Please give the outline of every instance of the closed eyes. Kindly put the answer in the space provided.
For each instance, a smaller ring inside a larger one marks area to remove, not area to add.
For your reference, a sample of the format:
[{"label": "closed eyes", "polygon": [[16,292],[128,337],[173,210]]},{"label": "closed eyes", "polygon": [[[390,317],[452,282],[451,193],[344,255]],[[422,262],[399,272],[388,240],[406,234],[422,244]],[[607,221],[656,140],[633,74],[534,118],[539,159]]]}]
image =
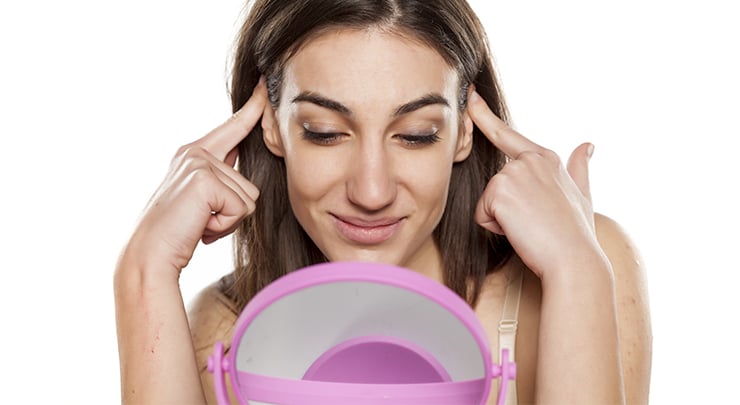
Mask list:
[{"label": "closed eyes", "polygon": [[338,141],[343,134],[336,132],[315,132],[304,128],[303,135],[304,139],[308,140],[316,144],[321,145],[330,145]]},{"label": "closed eyes", "polygon": [[[398,139],[406,146],[412,148],[418,148],[433,144],[439,141],[440,139],[435,129],[435,132],[428,134],[398,134],[394,135],[394,138]],[[339,132],[315,132],[304,128],[303,134],[303,138],[318,145],[329,146],[339,142],[343,136],[347,135]]]}]

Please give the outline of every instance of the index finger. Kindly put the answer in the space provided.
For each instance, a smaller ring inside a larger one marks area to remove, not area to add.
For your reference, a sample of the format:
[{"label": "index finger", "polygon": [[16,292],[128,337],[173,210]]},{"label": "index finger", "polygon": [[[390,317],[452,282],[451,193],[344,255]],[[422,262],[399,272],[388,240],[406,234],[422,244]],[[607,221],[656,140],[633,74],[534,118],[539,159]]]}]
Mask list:
[{"label": "index finger", "polygon": [[192,144],[202,147],[219,159],[223,161],[232,150],[249,134],[261,117],[264,111],[267,100],[267,93],[263,78],[261,78],[249,99],[242,108],[232,115],[228,120],[211,131],[203,137]]},{"label": "index finger", "polygon": [[493,113],[483,98],[482,99],[474,90],[469,98],[468,107],[468,111],[475,124],[479,127],[485,136],[498,148],[505,154],[511,158],[515,159],[524,152],[541,152],[546,149],[535,143],[513,129]]}]

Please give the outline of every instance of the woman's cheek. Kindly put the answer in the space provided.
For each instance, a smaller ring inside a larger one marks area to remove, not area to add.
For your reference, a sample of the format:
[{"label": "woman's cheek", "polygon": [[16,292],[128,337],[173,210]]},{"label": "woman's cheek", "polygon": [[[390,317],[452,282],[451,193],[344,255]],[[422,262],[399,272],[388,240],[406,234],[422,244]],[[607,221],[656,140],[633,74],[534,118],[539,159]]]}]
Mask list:
[{"label": "woman's cheek", "polygon": [[409,179],[408,183],[413,184],[421,193],[425,190],[436,195],[442,193],[446,193],[450,179],[452,167],[452,160],[448,154],[436,153],[409,159],[406,159],[407,170],[405,171],[414,177]]},{"label": "woman's cheek", "polygon": [[314,153],[308,150],[299,151],[293,148],[294,153],[286,156],[286,166],[288,173],[288,181],[290,189],[293,191],[295,197],[309,198],[326,194],[328,189],[332,187],[338,180],[339,175],[344,172],[342,164],[333,154],[327,153]]}]

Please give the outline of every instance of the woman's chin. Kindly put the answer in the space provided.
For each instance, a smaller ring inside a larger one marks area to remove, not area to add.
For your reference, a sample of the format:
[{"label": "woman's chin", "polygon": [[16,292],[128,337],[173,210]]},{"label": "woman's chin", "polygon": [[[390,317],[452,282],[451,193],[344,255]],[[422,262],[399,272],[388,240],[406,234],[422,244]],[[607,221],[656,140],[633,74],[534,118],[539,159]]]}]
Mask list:
[{"label": "woman's chin", "polygon": [[327,256],[331,262],[358,262],[377,263],[401,266],[403,262],[399,256],[399,255],[390,254],[389,252],[376,251],[367,249],[354,249],[350,252],[344,252],[336,254],[328,255]]}]

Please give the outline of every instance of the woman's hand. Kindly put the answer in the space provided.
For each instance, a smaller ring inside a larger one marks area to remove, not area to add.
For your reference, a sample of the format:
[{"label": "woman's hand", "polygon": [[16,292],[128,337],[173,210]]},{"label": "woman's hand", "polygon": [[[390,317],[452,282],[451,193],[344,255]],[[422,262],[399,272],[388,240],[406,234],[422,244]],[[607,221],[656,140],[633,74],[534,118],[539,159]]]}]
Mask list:
[{"label": "woman's hand", "polygon": [[548,272],[582,266],[587,260],[604,258],[595,235],[594,218],[589,188],[588,165],[593,146],[587,143],[576,148],[570,157],[566,171],[555,152],[538,145],[509,127],[493,113],[482,98],[474,90],[469,99],[468,111],[474,122],[492,143],[511,159],[489,182],[478,203],[475,215],[476,222],[489,231],[505,235],[526,265],[541,278]]},{"label": "woman's hand", "polygon": [[146,266],[179,273],[188,263],[199,241],[211,243],[233,232],[244,218],[254,211],[259,192],[255,186],[234,169],[237,154],[236,147],[249,133],[262,116],[266,103],[266,92],[264,83],[261,79],[246,104],[227,121],[197,141],[181,147],[172,161],[168,174],[149,202],[125,252],[145,261]]}]

